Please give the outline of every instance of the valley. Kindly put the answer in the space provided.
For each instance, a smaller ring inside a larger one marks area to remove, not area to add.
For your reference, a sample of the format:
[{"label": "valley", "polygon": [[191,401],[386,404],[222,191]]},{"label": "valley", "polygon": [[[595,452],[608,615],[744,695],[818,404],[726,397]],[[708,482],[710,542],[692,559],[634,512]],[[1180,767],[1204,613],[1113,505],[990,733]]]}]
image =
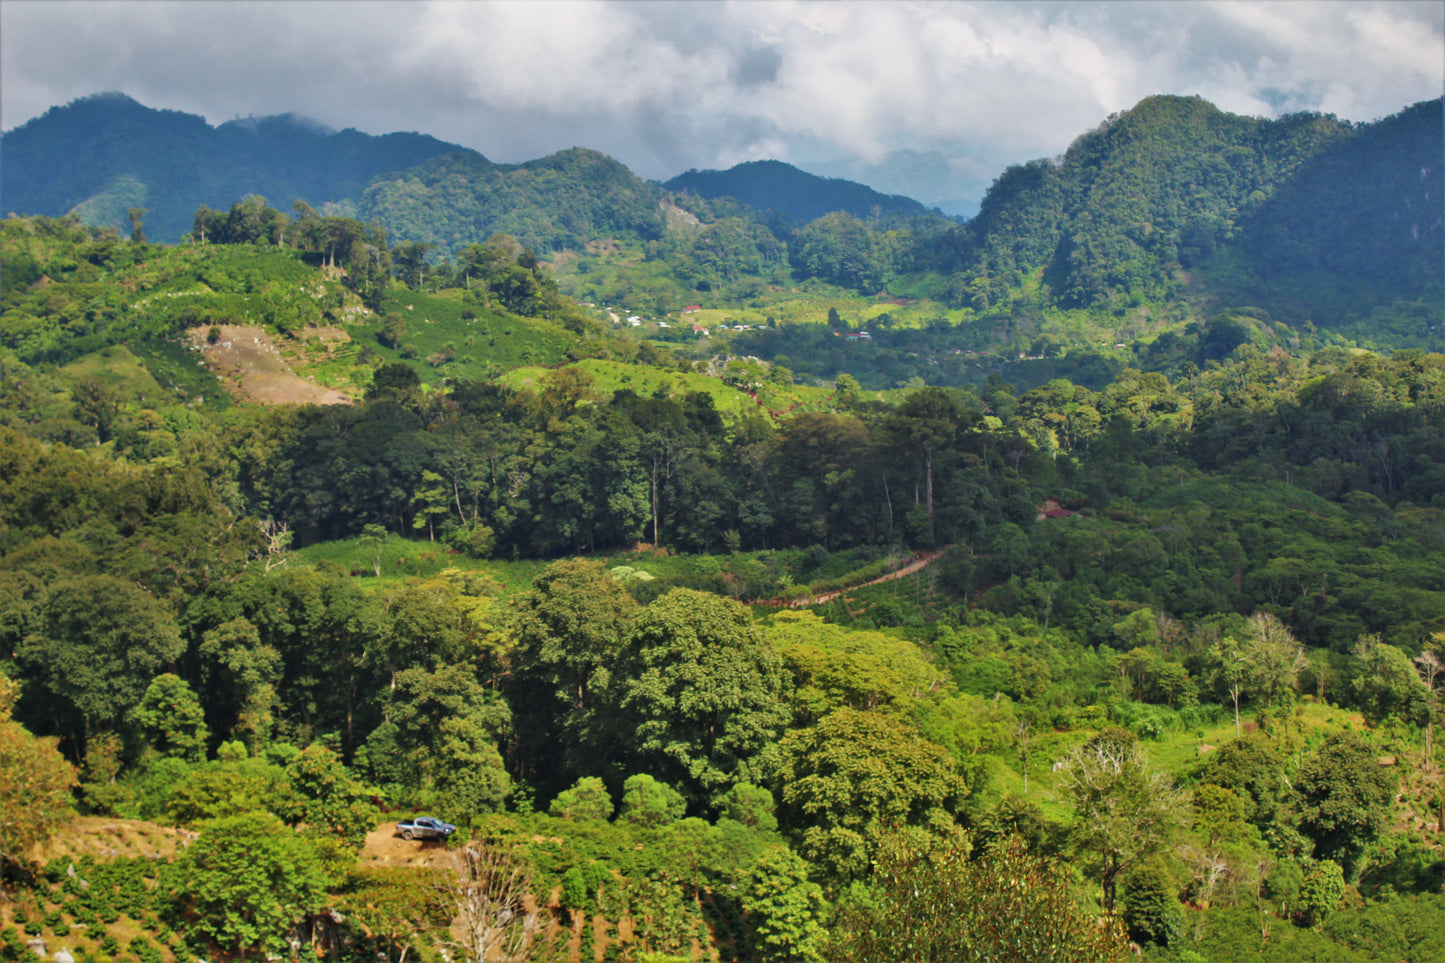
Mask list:
[{"label": "valley", "polygon": [[[1438,100],[1363,126],[1320,115],[1246,119],[1192,97],[1152,97],[1081,135],[1062,157],[1006,169],[968,222],[779,165],[747,165],[658,185],[585,148],[506,166],[425,136],[306,132],[281,118],[221,127],[107,96],[76,101],[5,135],[7,216],[0,238],[0,958],[21,963],[64,946],[79,963],[187,963],[199,959],[570,961],[1020,959],[1175,962],[1437,960],[1445,917],[1445,760],[1439,747],[1445,643],[1445,232]],[[135,130],[119,169],[68,174],[61,138]],[[427,813],[461,827],[449,846],[392,839],[394,819]],[[180,145],[186,174],[165,194],[149,163]],[[121,202],[143,182],[152,211]],[[252,189],[223,197],[238,169]]]}]

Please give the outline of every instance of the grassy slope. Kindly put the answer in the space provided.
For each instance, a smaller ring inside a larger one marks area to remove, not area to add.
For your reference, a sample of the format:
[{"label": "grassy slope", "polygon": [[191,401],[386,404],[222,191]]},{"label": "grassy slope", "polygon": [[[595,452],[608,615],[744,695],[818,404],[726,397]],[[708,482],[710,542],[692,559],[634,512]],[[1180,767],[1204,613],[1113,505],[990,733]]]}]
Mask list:
[{"label": "grassy slope", "polygon": [[[594,391],[605,400],[620,390],[630,390],[644,398],[663,390],[668,394],[701,392],[712,396],[716,410],[729,420],[754,411],[771,416],[827,409],[833,394],[829,389],[804,386],[767,384],[757,391],[757,399],[713,376],[598,359],[586,359],[573,366],[585,372],[592,378]],[[536,388],[547,370],[539,367],[521,367],[510,370],[497,380],[514,388]]]},{"label": "grassy slope", "polygon": [[[565,360],[569,351],[578,346],[577,336],[543,319],[523,318],[479,306],[464,304],[459,289],[433,294],[393,286],[384,303],[383,314],[395,312],[403,318],[407,327],[397,350],[376,341],[382,320],[368,313],[346,327],[353,339],[387,361],[411,360],[425,383],[438,383],[446,378],[487,380],[522,364],[553,364]],[[454,360],[438,364],[427,363],[427,359],[450,349],[455,355]]]}]

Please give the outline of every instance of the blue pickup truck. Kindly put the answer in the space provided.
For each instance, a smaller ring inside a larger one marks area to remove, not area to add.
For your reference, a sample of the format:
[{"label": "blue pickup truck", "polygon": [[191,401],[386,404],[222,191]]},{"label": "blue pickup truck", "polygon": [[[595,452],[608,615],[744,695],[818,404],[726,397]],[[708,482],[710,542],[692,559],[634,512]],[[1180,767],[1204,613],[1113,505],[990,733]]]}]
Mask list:
[{"label": "blue pickup truck", "polygon": [[457,827],[433,817],[421,816],[407,820],[399,821],[396,825],[396,831],[404,840],[420,840],[435,839],[445,841],[456,831]]}]

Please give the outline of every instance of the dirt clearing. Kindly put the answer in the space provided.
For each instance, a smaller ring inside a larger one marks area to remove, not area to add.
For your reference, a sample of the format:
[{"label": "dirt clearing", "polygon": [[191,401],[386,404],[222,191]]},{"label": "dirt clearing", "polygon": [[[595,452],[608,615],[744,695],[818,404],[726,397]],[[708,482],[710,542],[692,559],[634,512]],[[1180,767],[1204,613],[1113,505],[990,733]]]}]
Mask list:
[{"label": "dirt clearing", "polygon": [[[263,328],[256,326],[239,326],[219,325],[219,338],[213,343],[208,343],[209,327],[197,327],[186,333],[205,361],[229,389],[241,400],[270,405],[285,404],[351,404],[353,399],[339,391],[315,384],[296,375]],[[333,336],[345,333],[332,331]]]},{"label": "dirt clearing", "polygon": [[423,867],[436,866],[446,860],[448,851],[446,843],[434,840],[405,840],[395,834],[395,822],[387,822],[367,834],[359,860],[361,866],[374,865]]}]

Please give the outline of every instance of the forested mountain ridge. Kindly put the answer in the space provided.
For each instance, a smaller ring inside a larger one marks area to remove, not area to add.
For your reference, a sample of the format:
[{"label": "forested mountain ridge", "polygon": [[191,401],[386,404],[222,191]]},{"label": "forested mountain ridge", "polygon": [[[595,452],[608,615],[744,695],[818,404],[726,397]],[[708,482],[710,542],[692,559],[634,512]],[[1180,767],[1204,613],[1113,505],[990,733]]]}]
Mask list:
[{"label": "forested mountain ridge", "polygon": [[468,244],[482,241],[495,232],[507,233],[540,253],[582,248],[587,241],[618,236],[644,240],[660,238],[664,229],[663,190],[634,176],[624,165],[594,150],[575,148],[519,165],[494,165],[471,153],[447,154],[405,171],[377,178],[363,193],[356,207],[361,218],[378,220],[399,238],[433,244],[441,255],[451,255]]},{"label": "forested mountain ridge", "polygon": [[[1227,114],[1197,97],[1152,96],[1080,137],[1061,158],[1011,167],[991,187],[976,217],[961,227],[907,203],[889,205],[860,185],[816,179],[776,162],[760,162],[724,172],[689,172],[663,186],[643,181],[611,158],[580,147],[522,164],[504,165],[422,135],[329,134],[290,117],[232,122],[213,129],[198,118],[144,108],[122,95],[101,95],[57,109],[5,135],[6,208],[59,216],[74,207],[86,220],[126,229],[128,208],[143,208],[152,237],[176,241],[197,204],[220,207],[255,193],[283,207],[298,198],[377,223],[398,240],[428,243],[431,262],[502,231],[546,257],[577,255],[594,277],[566,281],[572,292],[665,315],[699,299],[752,300],[760,289],[814,279],[872,297],[895,288],[926,292],[963,323],[1028,325],[1036,338],[1048,312],[1086,312],[1055,324],[1062,331],[1120,326],[1156,334],[1240,305],[1255,305],[1290,324],[1351,322],[1359,333],[1388,328],[1397,342],[1417,312],[1409,304],[1445,304],[1438,267],[1445,259],[1440,100],[1420,104],[1373,124],[1349,124],[1325,115],[1299,114],[1272,121]],[[790,221],[757,209],[785,197],[812,205]],[[741,202],[699,185],[719,180],[757,189]]]},{"label": "forested mountain ridge", "polygon": [[780,161],[762,160],[742,163],[726,170],[691,170],[663,182],[664,188],[679,193],[691,193],[706,198],[731,197],[759,211],[775,211],[800,225],[829,213],[842,211],[863,219],[881,214],[915,216],[930,213],[926,207],[913,199],[897,195],[886,195],[860,184],[842,179],[819,177]]},{"label": "forested mountain ridge", "polygon": [[326,203],[354,201],[377,174],[408,168],[443,153],[467,150],[418,133],[394,133],[377,137],[350,130],[335,132],[293,115],[235,120],[212,127],[200,116],[145,107],[122,93],[105,93],[75,100],[5,133],[3,140],[3,203],[7,212],[58,216],[76,209],[87,223],[124,228],[127,208],[145,208],[151,237],[173,243],[191,230],[193,213],[200,204],[223,209],[251,193],[287,205],[299,198],[319,207]]},{"label": "forested mountain ridge", "polygon": [[1312,285],[1336,285],[1366,298],[1388,292],[1439,291],[1442,282],[1441,266],[1445,259],[1445,151],[1442,147],[1442,100],[1421,103],[1336,141],[1306,162],[1274,197],[1259,205],[1244,226],[1244,244],[1261,263],[1260,276],[1298,296],[1299,289]]},{"label": "forested mountain ridge", "polygon": [[[1302,114],[1269,121],[1226,114],[1197,97],[1151,97],[1078,139],[1058,161],[1036,161],[1004,171],[985,197],[979,215],[966,226],[938,239],[933,267],[956,273],[955,284],[983,307],[1040,269],[1051,300],[1063,306],[1126,305],[1212,284],[1256,294],[1260,286],[1305,288],[1333,275],[1352,275],[1355,286],[1393,288],[1396,297],[1440,297],[1439,265],[1445,256],[1441,101],[1424,102],[1374,124],[1352,125],[1324,115]],[[1233,269],[1247,277],[1222,277]]]}]

